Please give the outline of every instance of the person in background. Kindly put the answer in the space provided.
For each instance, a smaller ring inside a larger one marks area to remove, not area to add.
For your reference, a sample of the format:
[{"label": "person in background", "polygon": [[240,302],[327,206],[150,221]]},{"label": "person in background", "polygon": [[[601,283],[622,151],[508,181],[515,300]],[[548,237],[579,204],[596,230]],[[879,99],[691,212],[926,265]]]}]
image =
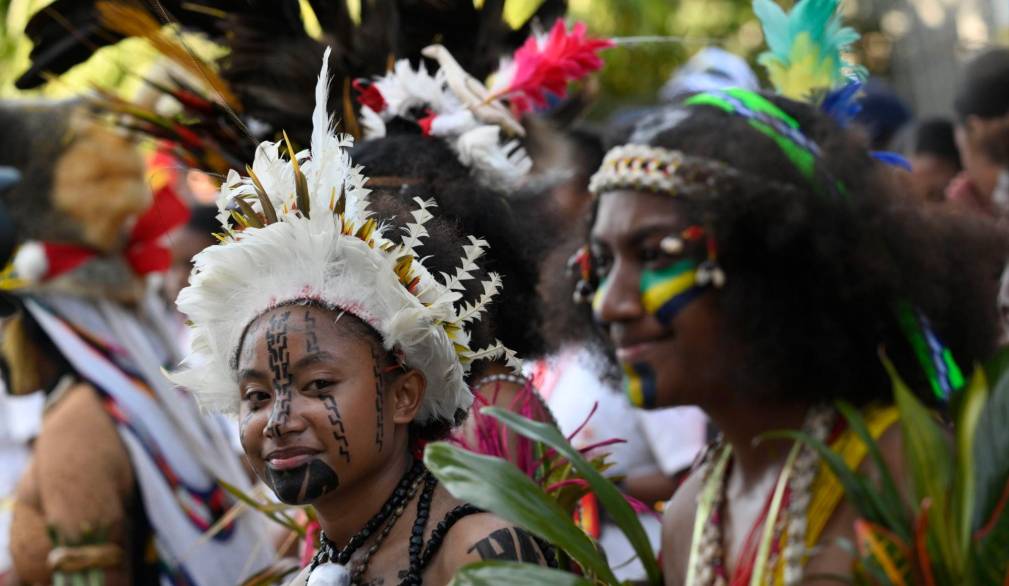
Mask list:
[{"label": "person in background", "polygon": [[948,120],[943,118],[932,118],[922,121],[917,127],[910,161],[912,166],[911,175],[911,182],[915,192],[926,201],[935,202],[944,201],[946,190],[950,183],[962,170],[962,166],[954,135],[954,124]]},{"label": "person in background", "polygon": [[866,135],[872,150],[886,150],[890,149],[895,137],[912,120],[912,112],[902,99],[890,88],[878,79],[870,79],[863,87],[863,95],[860,101],[861,107],[854,120],[856,126],[860,128]]},{"label": "person in background", "polygon": [[946,199],[956,204],[985,215],[1002,216],[1009,207],[1009,175],[1004,162],[1000,162],[998,155],[1000,138],[1009,130],[1009,49],[997,48],[982,54],[967,65],[954,105],[957,116],[955,136],[964,171],[950,184]]},{"label": "person in background", "polygon": [[199,205],[191,208],[191,215],[189,221],[184,225],[168,235],[167,243],[172,255],[172,264],[165,276],[164,287],[164,294],[166,299],[173,303],[181,289],[186,286],[192,267],[192,258],[201,251],[217,242],[212,234],[220,231],[220,226],[216,219],[218,212],[216,206]]}]

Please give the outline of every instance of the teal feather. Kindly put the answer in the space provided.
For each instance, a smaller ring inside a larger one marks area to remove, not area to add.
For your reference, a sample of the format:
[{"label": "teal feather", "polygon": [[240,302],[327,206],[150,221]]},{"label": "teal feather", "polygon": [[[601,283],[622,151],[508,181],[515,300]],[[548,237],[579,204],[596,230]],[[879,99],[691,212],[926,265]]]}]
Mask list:
[{"label": "teal feather", "polygon": [[[847,82],[846,74],[860,78],[864,76],[864,70],[845,61],[842,55],[861,36],[853,29],[843,25],[840,12],[841,0],[799,0],[787,14],[778,4],[771,0],[753,0],[754,13],[761,22],[768,49],[758,57],[758,62],[765,66],[779,91],[790,97],[803,98],[832,89]],[[811,86],[802,89],[807,95],[795,95],[797,81],[800,85],[805,78]],[[813,65],[809,62],[810,51],[814,52],[815,61]],[[808,44],[798,48],[802,37]]]}]

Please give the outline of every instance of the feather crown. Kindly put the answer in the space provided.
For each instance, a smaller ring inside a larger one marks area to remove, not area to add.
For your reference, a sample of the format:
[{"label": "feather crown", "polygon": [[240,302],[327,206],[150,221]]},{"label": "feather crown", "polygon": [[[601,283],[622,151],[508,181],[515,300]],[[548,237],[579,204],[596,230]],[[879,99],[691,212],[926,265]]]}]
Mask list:
[{"label": "feather crown", "polygon": [[485,185],[509,189],[520,184],[533,167],[521,141],[526,134],[518,119],[522,114],[547,105],[548,96],[565,97],[568,82],[580,79],[603,66],[598,52],[612,45],[611,41],[588,38],[584,24],[576,24],[569,32],[563,21],[558,19],[548,35],[533,35],[508,59],[503,60],[490,85],[482,83],[466,72],[447,49],[440,45],[432,45],[422,51],[423,55],[437,62],[438,68],[432,75],[422,63],[416,70],[407,60],[398,61],[390,72],[367,85],[357,82],[365,140],[386,136],[386,124],[396,118],[413,120],[425,135],[442,138],[452,147],[458,158]]},{"label": "feather crown", "polygon": [[[192,389],[205,409],[236,413],[239,400],[234,357],[246,326],[267,310],[288,303],[310,300],[357,316],[380,333],[385,348],[402,353],[404,364],[422,370],[430,385],[416,421],[453,420],[459,410],[467,409],[473,399],[464,379],[472,360],[512,355],[500,344],[479,351],[471,349],[467,326],[478,319],[501,285],[499,277],[492,273],[483,284],[483,294],[471,304],[462,300],[463,281],[471,279],[488,244],[472,236],[463,248],[461,264],[454,274],[431,275],[415,250],[428,235],[425,223],[432,218],[433,201],[417,198],[412,222],[403,226],[381,223],[369,212],[369,191],[361,167],[354,165],[347,154],[353,139],[336,133],[327,111],[328,50],[316,90],[311,149],[283,158],[279,143],[263,142],[246,177],[232,170],[219,192],[221,243],[197,254],[189,286],[180,293],[176,304],[189,319],[194,331],[193,355],[172,378],[177,384]],[[394,228],[403,232],[398,244],[387,237]],[[239,228],[229,230],[229,220],[235,220]]]}]

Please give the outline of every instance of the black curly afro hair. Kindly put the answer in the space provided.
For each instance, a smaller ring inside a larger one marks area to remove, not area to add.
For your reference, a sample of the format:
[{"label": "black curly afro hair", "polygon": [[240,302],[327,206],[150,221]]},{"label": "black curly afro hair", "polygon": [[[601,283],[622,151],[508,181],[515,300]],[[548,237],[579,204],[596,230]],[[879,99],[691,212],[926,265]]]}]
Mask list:
[{"label": "black curly afro hair", "polygon": [[[902,193],[896,170],[872,159],[862,141],[810,106],[774,96],[766,96],[800,124],[801,131],[818,144],[823,152],[816,165],[844,184],[842,193],[833,194],[803,177],[771,139],[752,128],[746,119],[709,106],[690,106],[681,120],[651,133],[645,144],[725,162],[749,178],[712,197],[678,199],[691,221],[709,227],[717,242],[718,260],[729,279],[717,296],[727,334],[744,348],[744,367],[732,375],[739,392],[764,393],[768,400],[816,402],[841,398],[856,404],[891,400],[891,384],[879,357],[881,348],[916,394],[927,399],[933,394],[894,315],[899,301],[922,311],[965,371],[993,354],[998,334],[998,315],[995,301],[999,275],[1007,260],[1007,236],[983,218],[969,217],[938,206],[923,206]],[[655,127],[655,121],[644,120],[637,128]],[[570,296],[553,304],[569,305]]]},{"label": "black curly afro hair", "polygon": [[[353,148],[353,161],[363,165],[369,178],[402,179],[401,186],[394,179],[391,186],[369,186],[382,195],[408,203],[415,197],[432,198],[437,202],[436,216],[452,225],[434,229],[446,229],[484,239],[489,243],[489,249],[480,262],[482,270],[500,274],[503,282],[502,290],[489,307],[488,315],[473,333],[474,347],[485,347],[498,339],[523,358],[535,358],[546,352],[546,345],[540,333],[541,306],[537,294],[539,259],[544,249],[541,226],[534,224],[535,218],[519,209],[523,202],[536,200],[530,197],[510,198],[503,192],[481,185],[457,159],[454,153],[444,141],[424,136],[418,132],[393,134],[384,138],[364,141]],[[460,250],[441,250],[436,242],[428,242],[417,251],[422,255],[430,257],[436,264],[445,258],[457,263]],[[477,278],[467,283],[466,297],[474,297],[480,285]],[[475,365],[473,376],[479,374],[479,365]]]}]

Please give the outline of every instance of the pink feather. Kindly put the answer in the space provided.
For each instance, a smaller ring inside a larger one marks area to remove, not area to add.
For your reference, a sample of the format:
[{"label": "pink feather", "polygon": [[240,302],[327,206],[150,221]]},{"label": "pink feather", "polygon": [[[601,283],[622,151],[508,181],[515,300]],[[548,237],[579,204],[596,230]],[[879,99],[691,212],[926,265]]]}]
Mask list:
[{"label": "pink feather", "polygon": [[568,82],[580,79],[590,73],[601,69],[603,62],[598,55],[599,51],[613,45],[611,40],[590,38],[586,36],[586,26],[582,23],[576,23],[569,33],[564,22],[558,19],[544,42],[532,35],[513,55],[514,71],[511,81],[503,93],[519,115],[536,107],[546,106],[547,93],[562,97],[566,95]]}]

